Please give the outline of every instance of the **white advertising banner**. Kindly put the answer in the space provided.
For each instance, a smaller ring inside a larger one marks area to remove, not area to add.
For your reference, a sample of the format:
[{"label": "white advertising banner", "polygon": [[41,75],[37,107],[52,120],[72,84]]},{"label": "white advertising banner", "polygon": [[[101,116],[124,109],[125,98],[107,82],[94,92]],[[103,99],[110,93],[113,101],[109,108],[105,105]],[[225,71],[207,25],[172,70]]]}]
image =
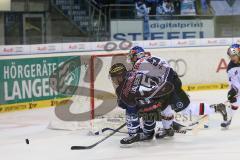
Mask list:
[{"label": "white advertising banner", "polygon": [[227,66],[229,59],[226,52],[227,52],[228,46],[222,47],[193,47],[188,48],[156,49],[149,50],[152,55],[158,56],[166,59],[182,79],[184,85],[191,84],[196,84],[219,83],[227,83],[227,76],[226,72]]},{"label": "white advertising banner", "polygon": [[0,46],[0,55],[16,55],[29,54],[31,53],[31,49],[30,45],[2,45],[4,46]]},{"label": "white advertising banner", "polygon": [[31,47],[31,53],[34,54],[49,53],[54,53],[62,51],[62,45],[58,44],[36,44],[38,45],[33,45],[29,46]]},{"label": "white advertising banner", "polygon": [[[209,46],[207,47],[198,47],[166,48],[159,48],[145,49],[146,51],[151,53],[151,55],[157,56],[166,59],[173,68],[178,74],[181,78],[183,82],[183,85],[196,84],[205,84],[227,83],[227,76],[226,72],[227,66],[229,59],[226,52],[227,52],[228,46]],[[101,73],[106,73],[106,75],[101,75],[106,77],[99,80],[98,83],[103,84],[107,82],[105,80],[108,75],[110,65],[109,61],[112,60],[114,54],[121,53],[126,53],[126,51],[120,51],[116,50],[111,52],[94,51],[84,52],[70,52],[66,54],[58,53],[48,54],[47,57],[70,56],[75,56],[79,55],[83,60],[85,56],[98,55],[99,53],[102,57],[106,56],[102,60],[102,64],[108,64],[107,67],[101,67]],[[31,55],[24,55],[14,56],[14,55],[3,57],[1,59],[30,58],[34,57],[35,58],[46,56],[47,55],[35,54]],[[126,64],[124,65],[128,65],[126,60],[120,59],[116,61]],[[153,41],[148,45],[158,45],[159,41]],[[100,68],[98,65],[97,67],[99,70]],[[85,75],[82,72],[81,75]]]},{"label": "white advertising banner", "polygon": [[[234,43],[240,43],[240,38],[236,37],[237,38],[196,38],[182,39],[162,40],[128,41],[116,41],[96,42],[92,42],[70,43],[61,43],[29,45],[4,45],[0,46],[0,56],[24,55],[35,54],[49,54],[58,53],[79,52],[85,52],[100,51],[107,52],[118,51],[123,51],[123,50],[127,52],[130,48],[137,45],[142,47],[146,49],[152,49],[171,48],[194,47],[218,46],[229,46]],[[187,32],[183,34],[188,34]]]},{"label": "white advertising banner", "polygon": [[[149,23],[149,27],[150,33],[148,39],[151,40],[172,39],[184,39],[203,38],[207,38],[214,37],[214,24],[213,20],[173,20],[175,21],[167,20],[150,20]],[[130,41],[143,40],[143,21],[139,20],[140,21],[118,20],[115,20],[111,21],[111,40],[128,40]]]}]

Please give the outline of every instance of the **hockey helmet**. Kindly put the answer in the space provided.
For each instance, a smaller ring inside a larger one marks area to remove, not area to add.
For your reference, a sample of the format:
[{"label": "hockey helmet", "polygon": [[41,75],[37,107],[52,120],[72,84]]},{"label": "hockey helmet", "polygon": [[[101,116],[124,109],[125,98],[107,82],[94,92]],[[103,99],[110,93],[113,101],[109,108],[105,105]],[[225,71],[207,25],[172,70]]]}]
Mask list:
[{"label": "hockey helmet", "polygon": [[117,64],[112,65],[109,71],[109,73],[110,77],[114,77],[124,75],[122,74],[126,74],[124,73],[128,71],[127,70],[124,64],[120,63],[115,63]]},{"label": "hockey helmet", "polygon": [[230,46],[227,53],[229,57],[230,56],[236,55],[240,57],[240,45],[238,44],[234,44]]},{"label": "hockey helmet", "polygon": [[145,52],[143,48],[139,46],[134,46],[136,47],[131,48],[128,54],[128,58],[129,58],[131,62],[135,62],[136,61],[132,59],[135,57],[138,58],[135,60],[138,60],[143,57],[145,56]]}]

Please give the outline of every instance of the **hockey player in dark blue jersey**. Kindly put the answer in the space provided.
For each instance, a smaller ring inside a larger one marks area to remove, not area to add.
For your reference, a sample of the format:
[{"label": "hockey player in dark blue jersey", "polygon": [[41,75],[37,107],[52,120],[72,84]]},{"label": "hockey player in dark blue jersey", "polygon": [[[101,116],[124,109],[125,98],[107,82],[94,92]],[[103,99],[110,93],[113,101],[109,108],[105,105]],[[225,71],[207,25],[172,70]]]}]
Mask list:
[{"label": "hockey player in dark blue jersey", "polygon": [[[142,73],[131,71],[127,71],[124,65],[119,62],[111,67],[109,73],[112,80],[114,84],[118,86],[116,89],[116,93],[118,98],[118,105],[122,108],[126,110],[126,117],[127,125],[129,136],[124,138],[119,142],[122,144],[130,144],[138,141],[151,140],[154,136],[154,131],[156,123],[155,121],[161,119],[163,124],[164,132],[163,131],[164,136],[173,136],[174,132],[172,128],[172,123],[174,118],[173,111],[168,104],[168,95],[173,91],[174,87],[170,82],[163,81],[159,78],[147,76]],[[143,120],[143,127],[140,127],[140,118],[144,119]]]}]

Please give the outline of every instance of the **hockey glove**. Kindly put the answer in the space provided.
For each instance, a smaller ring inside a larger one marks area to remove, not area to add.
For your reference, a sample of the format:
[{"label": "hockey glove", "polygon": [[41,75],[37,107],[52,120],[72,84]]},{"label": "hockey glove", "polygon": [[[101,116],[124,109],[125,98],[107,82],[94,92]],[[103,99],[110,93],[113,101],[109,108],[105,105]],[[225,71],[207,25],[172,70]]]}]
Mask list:
[{"label": "hockey glove", "polygon": [[231,103],[235,103],[237,101],[236,96],[237,94],[237,90],[236,89],[232,87],[228,92],[228,96],[227,94],[229,102]]}]

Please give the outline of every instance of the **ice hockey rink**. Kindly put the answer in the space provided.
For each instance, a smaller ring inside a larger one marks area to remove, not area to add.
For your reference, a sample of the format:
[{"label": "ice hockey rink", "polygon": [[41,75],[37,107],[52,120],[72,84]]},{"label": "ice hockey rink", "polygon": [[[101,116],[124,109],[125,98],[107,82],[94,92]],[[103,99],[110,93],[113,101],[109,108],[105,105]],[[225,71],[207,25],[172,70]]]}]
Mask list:
[{"label": "ice hockey rink", "polygon": [[[240,130],[239,115],[239,111],[234,118],[231,127],[227,130],[222,130],[220,127],[221,115],[210,116],[209,120],[209,129],[201,129],[197,132],[193,134],[190,130],[187,134],[177,134],[172,138],[157,140],[153,140],[149,142],[139,142],[127,147],[120,146],[119,140],[125,136],[124,134],[116,134],[94,148],[87,150],[70,150],[71,145],[90,145],[103,137],[105,135],[97,136],[88,136],[86,131],[74,131],[52,130],[47,128],[50,118],[54,113],[52,108],[43,109],[3,114],[0,115],[0,154],[2,160],[42,160],[46,159],[51,160],[82,160],[106,160],[110,159],[121,160],[139,160],[144,159],[185,160],[189,159],[194,160],[203,160],[224,159],[235,160],[239,159],[240,154],[239,149],[240,144],[239,137]],[[227,90],[215,90],[213,91],[207,91],[189,92],[192,101],[205,101],[209,103],[214,103],[225,102]],[[29,139],[30,144],[26,144],[25,139]]]}]

